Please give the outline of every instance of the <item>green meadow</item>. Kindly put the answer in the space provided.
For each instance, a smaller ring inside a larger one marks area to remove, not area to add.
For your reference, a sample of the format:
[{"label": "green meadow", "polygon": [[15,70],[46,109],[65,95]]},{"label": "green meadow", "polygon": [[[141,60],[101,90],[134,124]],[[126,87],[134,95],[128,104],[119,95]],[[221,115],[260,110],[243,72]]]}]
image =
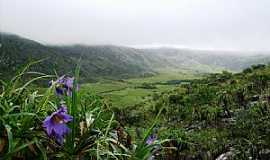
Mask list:
[{"label": "green meadow", "polygon": [[[111,103],[113,107],[117,107],[124,108],[122,107],[132,106],[145,100],[154,93],[160,93],[172,90],[180,84],[171,84],[167,82],[174,81],[178,81],[196,79],[201,76],[189,73],[172,72],[166,73],[162,73],[158,74],[148,77],[133,78],[122,80],[102,80],[95,83],[91,83],[83,84],[81,88],[83,93],[84,92],[90,91],[104,98],[107,102]],[[151,85],[151,87],[146,87],[142,85]],[[183,83],[185,82],[180,82]]]}]

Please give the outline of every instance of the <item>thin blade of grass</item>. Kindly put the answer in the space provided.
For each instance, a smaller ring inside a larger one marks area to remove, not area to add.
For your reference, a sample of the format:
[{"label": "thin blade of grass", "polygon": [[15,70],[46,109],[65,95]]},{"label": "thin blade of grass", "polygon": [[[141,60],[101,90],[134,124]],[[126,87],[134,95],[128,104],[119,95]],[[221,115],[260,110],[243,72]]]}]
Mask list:
[{"label": "thin blade of grass", "polygon": [[8,151],[9,153],[13,151],[13,135],[11,131],[11,127],[7,124],[5,126],[8,137]]},{"label": "thin blade of grass", "polygon": [[34,144],[35,142],[36,141],[32,141],[27,143],[26,143],[22,145],[19,147],[18,147],[5,155],[4,159],[8,159],[9,158],[14,154],[27,147],[30,145]]},{"label": "thin blade of grass", "polygon": [[44,160],[48,160],[47,154],[46,153],[46,149],[42,146],[44,145],[40,145],[37,139],[35,137],[35,143],[38,148],[40,151]]}]

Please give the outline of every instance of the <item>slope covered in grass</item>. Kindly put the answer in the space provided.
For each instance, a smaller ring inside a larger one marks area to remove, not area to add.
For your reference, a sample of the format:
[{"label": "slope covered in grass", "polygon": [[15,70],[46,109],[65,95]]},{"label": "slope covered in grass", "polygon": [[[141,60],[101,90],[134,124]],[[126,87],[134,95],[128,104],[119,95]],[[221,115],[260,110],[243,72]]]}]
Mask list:
[{"label": "slope covered in grass", "polygon": [[123,110],[115,109],[118,118],[124,125],[142,127],[146,127],[160,110],[164,109],[159,120],[157,130],[159,130],[159,135],[160,139],[169,138],[173,140],[163,145],[167,147],[173,147],[174,149],[168,149],[164,156],[170,159],[215,159],[222,155],[228,158],[237,159],[269,159],[270,141],[269,137],[270,131],[270,66],[261,65],[257,65],[246,69],[242,73],[233,74],[228,72],[224,72],[220,74],[213,74],[201,79],[193,80],[189,83],[183,84],[170,91],[155,94],[143,103],[128,107]]},{"label": "slope covered in grass", "polygon": [[15,74],[18,68],[20,68],[30,62],[43,59],[44,61],[35,66],[30,70],[41,72],[48,74],[53,74],[56,72],[60,74],[69,74],[79,61],[81,61],[81,78],[84,82],[95,81],[102,79],[121,79],[139,77],[145,77],[154,75],[158,73],[177,72],[181,73],[194,74],[221,72],[223,70],[227,70],[237,72],[253,64],[266,63],[270,60],[270,56],[265,53],[259,52],[254,52],[252,56],[243,56],[238,52],[208,51],[185,49],[165,48],[137,49],[128,47],[108,45],[93,46],[81,45],[71,45],[61,46],[45,45],[29,39],[10,34],[0,33],[0,39],[1,43],[0,52],[0,73],[7,78]]}]

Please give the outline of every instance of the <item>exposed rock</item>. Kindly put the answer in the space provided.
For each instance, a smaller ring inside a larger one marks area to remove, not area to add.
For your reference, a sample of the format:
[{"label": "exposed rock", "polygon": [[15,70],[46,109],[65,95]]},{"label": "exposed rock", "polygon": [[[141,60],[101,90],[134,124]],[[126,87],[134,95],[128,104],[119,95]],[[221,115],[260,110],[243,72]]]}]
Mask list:
[{"label": "exposed rock", "polygon": [[259,154],[260,154],[262,160],[269,160],[270,158],[270,149],[265,149],[261,150]]},{"label": "exposed rock", "polygon": [[232,158],[233,154],[230,150],[229,152],[224,153],[217,157],[216,160],[231,160]]}]

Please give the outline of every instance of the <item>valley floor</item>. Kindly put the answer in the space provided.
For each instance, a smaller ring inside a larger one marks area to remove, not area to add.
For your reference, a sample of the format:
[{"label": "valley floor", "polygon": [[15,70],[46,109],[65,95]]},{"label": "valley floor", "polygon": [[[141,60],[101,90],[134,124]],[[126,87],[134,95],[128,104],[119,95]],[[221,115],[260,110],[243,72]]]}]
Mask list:
[{"label": "valley floor", "polygon": [[90,91],[100,96],[104,97],[107,102],[111,103],[113,107],[117,107],[124,108],[128,106],[132,106],[143,101],[145,99],[155,93],[160,93],[172,90],[181,83],[185,83],[187,81],[192,79],[196,79],[202,77],[201,75],[197,74],[197,75],[189,73],[173,72],[169,72],[165,73],[162,73],[149,77],[134,78],[122,80],[102,80],[98,82],[94,83],[88,83],[82,85],[82,92],[88,92]]}]

